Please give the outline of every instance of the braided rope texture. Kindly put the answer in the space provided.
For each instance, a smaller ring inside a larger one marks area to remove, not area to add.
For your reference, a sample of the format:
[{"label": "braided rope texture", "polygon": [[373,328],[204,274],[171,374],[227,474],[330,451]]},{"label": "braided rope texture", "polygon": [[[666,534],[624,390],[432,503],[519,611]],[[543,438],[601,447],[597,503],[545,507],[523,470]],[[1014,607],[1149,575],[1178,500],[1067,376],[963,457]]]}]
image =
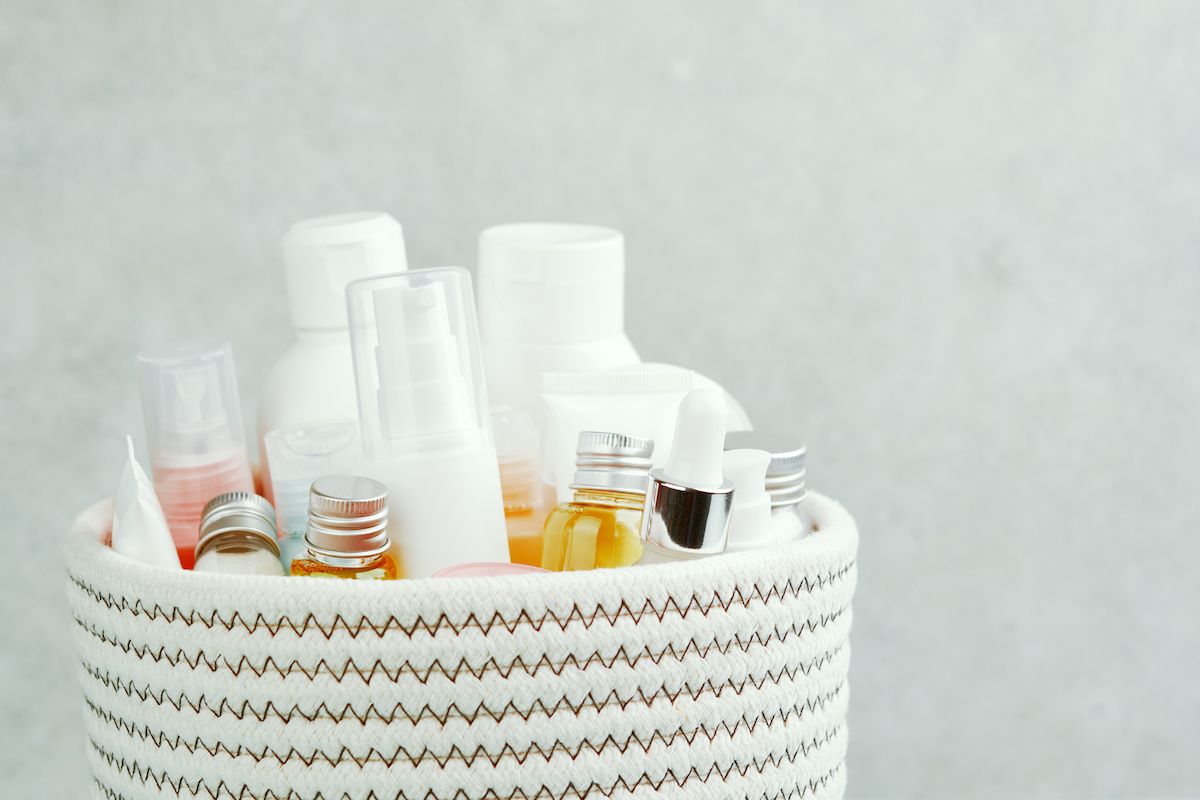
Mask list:
[{"label": "braided rope texture", "polygon": [[363,583],[168,572],[128,561],[106,548],[112,505],[100,503],[77,518],[65,547],[95,797],[110,800],[165,797],[211,800],[546,800],[553,798],[642,797],[784,800],[841,797],[845,784],[847,677],[857,532],[849,514],[827,498],[810,495],[818,532],[789,547],[658,566],[547,575]]}]

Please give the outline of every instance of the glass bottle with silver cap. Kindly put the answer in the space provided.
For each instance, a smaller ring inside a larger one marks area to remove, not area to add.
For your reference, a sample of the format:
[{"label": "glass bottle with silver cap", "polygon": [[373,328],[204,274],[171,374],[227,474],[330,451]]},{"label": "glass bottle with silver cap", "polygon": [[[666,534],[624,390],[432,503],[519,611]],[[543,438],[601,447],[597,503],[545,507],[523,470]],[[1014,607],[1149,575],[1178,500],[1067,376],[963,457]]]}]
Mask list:
[{"label": "glass bottle with silver cap", "polygon": [[642,545],[639,534],[654,443],[648,438],[607,432],[585,431],[579,434],[575,475],[571,487],[574,491],[574,500],[558,505],[547,517],[543,542],[542,567],[547,570],[566,571],[625,566],[635,563],[642,555]]},{"label": "glass bottle with silver cap", "polygon": [[312,484],[309,497],[308,523],[305,535],[307,555],[292,562],[291,575],[298,576],[366,580],[392,580],[401,577],[401,567],[389,552],[387,489],[380,481],[364,477],[339,475],[320,478]]},{"label": "glass bottle with silver cap", "polygon": [[748,448],[766,450],[771,457],[766,476],[765,487],[770,497],[772,512],[771,526],[774,542],[778,544],[796,540],[813,532],[813,522],[807,507],[806,478],[806,446],[792,438],[757,430],[730,432],[726,435],[725,450],[744,449]]},{"label": "glass bottle with silver cap", "polygon": [[201,516],[194,571],[231,574],[284,576],[284,570],[279,560],[280,554],[276,540],[276,522],[273,508],[265,499],[249,492],[239,491],[220,494],[206,503]]}]

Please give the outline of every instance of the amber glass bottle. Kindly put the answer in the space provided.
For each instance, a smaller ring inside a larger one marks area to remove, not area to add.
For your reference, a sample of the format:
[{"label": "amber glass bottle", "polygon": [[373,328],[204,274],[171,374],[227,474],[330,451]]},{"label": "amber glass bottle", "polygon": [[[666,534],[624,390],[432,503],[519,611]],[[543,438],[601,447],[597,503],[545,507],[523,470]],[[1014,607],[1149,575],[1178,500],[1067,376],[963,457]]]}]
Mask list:
[{"label": "amber glass bottle", "polygon": [[548,570],[565,571],[624,566],[635,563],[642,554],[640,529],[653,444],[651,439],[612,433],[585,431],[579,435],[573,501],[559,504],[547,518],[544,531],[541,566]]},{"label": "amber glass bottle", "polygon": [[352,476],[330,476],[319,479],[311,485],[307,529],[305,534],[306,556],[293,560],[290,571],[293,576],[364,580],[392,580],[402,577],[402,568],[389,552],[390,542],[387,531],[388,517],[386,487],[380,482],[367,478]]}]

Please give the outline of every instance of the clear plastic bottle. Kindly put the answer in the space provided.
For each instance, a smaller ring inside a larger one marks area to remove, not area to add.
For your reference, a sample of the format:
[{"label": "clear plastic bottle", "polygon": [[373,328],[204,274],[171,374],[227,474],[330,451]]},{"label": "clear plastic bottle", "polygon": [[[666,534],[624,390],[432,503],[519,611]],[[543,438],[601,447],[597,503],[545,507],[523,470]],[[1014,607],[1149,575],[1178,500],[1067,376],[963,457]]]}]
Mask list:
[{"label": "clear plastic bottle", "polygon": [[557,505],[546,519],[541,566],[547,570],[566,571],[625,566],[635,563],[642,556],[641,525],[654,442],[648,438],[585,430],[579,435],[573,500]]}]

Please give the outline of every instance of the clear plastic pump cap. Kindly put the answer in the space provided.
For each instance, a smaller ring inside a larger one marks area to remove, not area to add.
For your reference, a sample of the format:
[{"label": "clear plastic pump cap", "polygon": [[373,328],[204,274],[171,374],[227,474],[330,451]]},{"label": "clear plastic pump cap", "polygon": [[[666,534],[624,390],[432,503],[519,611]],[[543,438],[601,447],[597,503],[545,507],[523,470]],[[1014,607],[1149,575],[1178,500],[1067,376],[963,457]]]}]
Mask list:
[{"label": "clear plastic pump cap", "polygon": [[402,227],[394,218],[383,212],[356,212],[307,219],[294,223],[281,241],[286,273],[288,294],[294,328],[300,329],[338,329],[347,327],[345,288],[349,282],[372,275],[391,273],[407,269],[406,251]]},{"label": "clear plastic pump cap", "polygon": [[490,421],[482,371],[470,274],[462,268],[450,267],[414,271],[353,281],[346,290],[359,403],[363,451],[370,458],[421,448],[422,442],[436,436],[429,446],[440,448],[451,442],[491,441]]},{"label": "clear plastic pump cap", "polygon": [[138,374],[151,458],[156,465],[187,466],[212,463],[242,451],[245,446],[232,348],[228,342],[203,339],[143,350],[138,356]]},{"label": "clear plastic pump cap", "polygon": [[481,233],[479,243],[479,269],[481,325],[484,341],[505,341],[538,344],[570,344],[605,340],[624,334],[624,237],[618,230],[592,225],[545,223],[523,223],[490,227]]}]

